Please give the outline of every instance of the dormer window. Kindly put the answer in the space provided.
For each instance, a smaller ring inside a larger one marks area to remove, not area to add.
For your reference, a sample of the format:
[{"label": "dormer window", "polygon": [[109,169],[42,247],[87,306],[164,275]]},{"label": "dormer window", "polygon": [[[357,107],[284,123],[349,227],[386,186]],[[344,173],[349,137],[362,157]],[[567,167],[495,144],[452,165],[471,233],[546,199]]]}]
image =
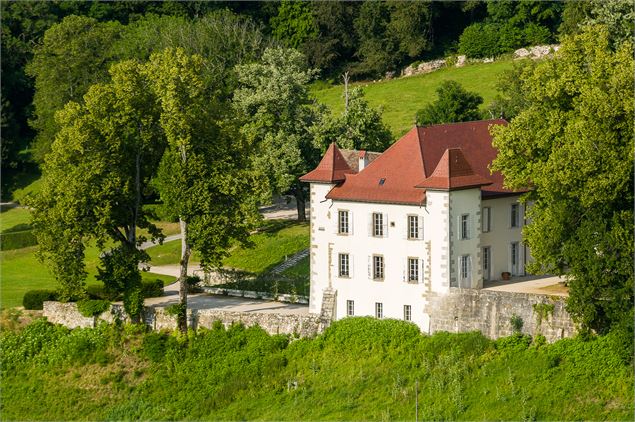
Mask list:
[{"label": "dormer window", "polygon": [[386,180],[385,178],[381,178],[379,181],[379,186],[383,186]]}]

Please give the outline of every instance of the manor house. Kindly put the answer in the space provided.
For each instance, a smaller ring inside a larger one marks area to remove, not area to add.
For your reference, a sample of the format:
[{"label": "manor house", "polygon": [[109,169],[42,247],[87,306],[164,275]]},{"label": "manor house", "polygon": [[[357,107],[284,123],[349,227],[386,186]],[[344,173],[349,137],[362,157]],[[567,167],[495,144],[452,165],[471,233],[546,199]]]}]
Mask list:
[{"label": "manor house", "polygon": [[362,151],[341,150],[332,143],[317,167],[300,179],[310,184],[311,235],[310,263],[311,273],[310,312],[319,314],[327,291],[334,304],[335,319],[363,315],[414,321],[425,333],[430,331],[430,310],[426,308],[431,297],[446,294],[453,288],[481,289],[484,281],[500,279],[503,275],[524,276],[524,267],[530,255],[521,238],[521,228],[524,223],[523,205],[518,202],[520,193],[503,188],[503,175],[497,172],[490,173],[489,166],[498,152],[492,147],[491,125],[506,125],[506,121],[498,119],[414,128],[381,154]]}]

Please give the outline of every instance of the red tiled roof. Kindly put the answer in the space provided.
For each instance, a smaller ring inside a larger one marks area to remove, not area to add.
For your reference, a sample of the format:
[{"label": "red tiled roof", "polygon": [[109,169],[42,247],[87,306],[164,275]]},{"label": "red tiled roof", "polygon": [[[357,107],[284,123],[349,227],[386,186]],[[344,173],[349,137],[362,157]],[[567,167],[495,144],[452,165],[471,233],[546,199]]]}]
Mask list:
[{"label": "red tiled roof", "polygon": [[360,159],[366,159],[366,166],[371,162],[381,155],[381,153],[374,152],[368,151],[364,151],[344,149],[340,149],[340,151],[353,173],[359,173],[359,163]]},{"label": "red tiled roof", "polygon": [[331,143],[321,161],[315,169],[301,177],[300,180],[304,182],[313,182],[334,183],[343,181],[345,178],[345,174],[353,173],[353,171],[350,167],[335,143]]},{"label": "red tiled roof", "polygon": [[[513,194],[514,192],[503,188],[503,176],[498,172],[490,174],[488,167],[497,154],[493,147],[489,127],[496,124],[508,124],[504,119],[489,120],[436,125],[425,127],[415,127],[357,174],[348,174],[345,181],[331,190],[326,197],[330,199],[369,202],[378,202],[408,204],[422,204],[425,200],[425,189],[416,188],[417,184],[432,175],[447,149],[459,148],[468,161],[475,176],[487,179],[492,184],[481,187],[483,197]],[[311,181],[310,175],[319,170],[320,166],[305,176],[300,180]]]},{"label": "red tiled roof", "polygon": [[481,175],[475,174],[460,148],[450,148],[445,151],[432,174],[421,182],[415,186],[418,188],[422,188],[448,190],[463,189],[493,184],[492,182]]}]

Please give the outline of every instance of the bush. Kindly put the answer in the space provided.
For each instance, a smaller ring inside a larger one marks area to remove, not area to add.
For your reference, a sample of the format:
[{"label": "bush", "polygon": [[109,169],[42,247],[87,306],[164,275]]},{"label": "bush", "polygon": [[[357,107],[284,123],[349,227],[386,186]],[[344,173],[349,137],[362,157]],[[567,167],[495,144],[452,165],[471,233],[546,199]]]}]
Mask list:
[{"label": "bush", "polygon": [[93,300],[90,299],[77,302],[77,307],[79,311],[83,316],[88,317],[95,316],[99,315],[109,309],[110,305],[110,302],[105,300]]},{"label": "bush", "polygon": [[43,301],[53,301],[57,300],[57,292],[54,290],[39,289],[41,290],[32,290],[26,292],[23,298],[22,304],[26,310],[43,310]]},{"label": "bush", "polygon": [[103,285],[90,285],[86,287],[86,291],[90,299],[96,299],[112,301],[119,300],[121,296],[115,292],[108,291]]},{"label": "bush", "polygon": [[37,240],[35,236],[31,230],[24,230],[22,231],[3,233],[0,236],[0,250],[12,250],[19,249],[31,246],[37,245]]},{"label": "bush", "polygon": [[142,294],[144,298],[159,297],[163,296],[164,291],[163,290],[163,282],[158,279],[154,280],[142,280]]},{"label": "bush", "polygon": [[168,335],[161,333],[153,332],[145,335],[143,339],[142,346],[142,352],[147,358],[156,363],[162,361],[165,355],[166,347],[168,340]]},{"label": "bush", "polygon": [[496,56],[501,53],[499,43],[499,25],[476,23],[469,26],[464,30],[459,39],[459,53],[472,58],[479,58]]},{"label": "bush", "polygon": [[200,286],[201,280],[202,279],[198,276],[189,276],[186,278],[187,290],[188,288],[188,293],[198,293],[202,292],[202,290]]},{"label": "bush", "polygon": [[147,204],[143,206],[144,211],[148,212],[150,215],[150,217],[156,220],[174,222],[178,222],[178,215],[176,215],[172,212],[170,212],[164,204]]}]

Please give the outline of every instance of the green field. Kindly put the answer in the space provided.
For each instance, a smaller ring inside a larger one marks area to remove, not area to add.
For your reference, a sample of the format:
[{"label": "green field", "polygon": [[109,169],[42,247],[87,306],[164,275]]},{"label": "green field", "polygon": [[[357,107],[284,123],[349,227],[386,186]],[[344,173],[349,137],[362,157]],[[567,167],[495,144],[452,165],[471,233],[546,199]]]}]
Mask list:
[{"label": "green field", "polygon": [[221,323],[211,330],[201,329],[184,336],[145,332],[143,327],[103,325],[95,329],[68,330],[39,320],[19,332],[4,329],[0,335],[0,352],[2,356],[3,420],[378,420],[415,420],[418,401],[418,420],[591,420],[632,421],[634,408],[632,350],[618,337],[612,335],[588,339],[565,339],[552,344],[525,336],[512,336],[493,341],[477,333],[421,335],[416,325],[402,321],[355,317],[335,322],[318,338],[291,341],[287,336],[269,336],[261,328],[235,325],[225,331]]},{"label": "green field", "polygon": [[[223,262],[224,266],[259,274],[263,273],[285,260],[285,258],[309,247],[309,228],[308,223],[297,223],[281,221],[265,232],[254,234],[249,238],[253,243],[253,248],[248,248],[237,246],[230,250],[230,254]],[[181,241],[173,241],[151,248],[147,251],[151,257],[151,264],[156,265],[171,265],[178,264],[180,257]],[[192,257],[192,262],[197,263],[199,259],[195,251]]]},{"label": "green field", "polygon": [[[512,60],[503,60],[497,62],[485,64],[474,64],[459,68],[452,67],[444,68],[428,74],[377,82],[369,82],[352,84],[352,86],[363,86],[369,104],[374,107],[381,107],[383,119],[397,139],[414,126],[416,110],[436,99],[436,88],[445,80],[455,80],[468,90],[478,92],[484,99],[483,110],[494,99],[496,92],[495,87],[501,73],[512,68]],[[343,84],[325,89],[314,88],[312,93],[319,102],[328,106],[336,113],[340,114],[344,110]]]},{"label": "green field", "polygon": [[17,207],[9,208],[5,208],[3,207],[0,213],[0,234],[9,231],[14,231],[28,229],[30,224],[30,211],[26,208]]}]

